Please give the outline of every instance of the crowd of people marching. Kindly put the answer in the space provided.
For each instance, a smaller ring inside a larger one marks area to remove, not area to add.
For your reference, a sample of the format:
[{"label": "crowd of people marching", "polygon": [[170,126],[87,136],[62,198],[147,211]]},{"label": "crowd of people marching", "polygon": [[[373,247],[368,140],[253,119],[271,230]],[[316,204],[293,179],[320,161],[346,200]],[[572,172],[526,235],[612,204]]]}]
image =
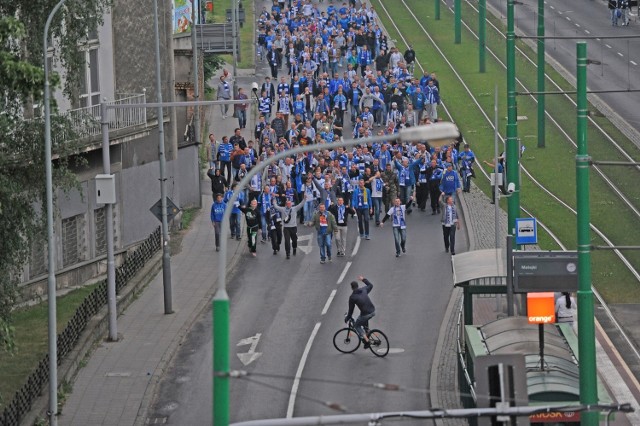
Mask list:
[{"label": "crowd of people marching", "polygon": [[[358,3],[326,4],[322,11],[309,0],[273,1],[271,9],[264,8],[259,16],[258,54],[269,65],[271,76],[266,77],[257,94],[259,118],[249,141],[241,134],[246,125],[247,104],[236,104],[234,109],[239,125],[234,134],[217,139],[212,132],[207,150],[214,201],[211,208],[211,221],[215,231],[216,251],[220,246],[221,220],[234,190],[241,189],[240,196],[232,207],[230,222],[231,238],[241,239],[241,219],[244,214],[250,253],[256,256],[258,241],[270,243],[274,255],[279,254],[283,241],[286,258],[297,255],[297,225],[316,228],[321,264],[331,260],[334,239],[337,256],[346,256],[347,224],[356,220],[360,238],[370,240],[372,226],[383,226],[389,220],[393,229],[397,257],[406,251],[406,218],[415,208],[441,215],[445,250],[455,255],[455,232],[460,226],[454,200],[456,192],[468,191],[476,158],[468,145],[460,146],[460,140],[445,146],[431,147],[424,143],[367,143],[367,137],[394,133],[406,127],[429,124],[438,120],[439,86],[435,73],[424,72],[420,78],[414,76],[415,53],[410,46],[404,53],[388,44],[387,38],[378,25],[374,8]],[[317,145],[315,152],[289,156],[268,166],[252,178],[247,188],[237,188],[238,183],[259,163],[295,147]],[[219,78],[218,95],[220,99],[246,99],[243,89],[233,94],[226,73]],[[363,139],[355,148],[332,148],[332,142],[343,139]],[[222,106],[221,115],[226,119],[229,108]]]}]

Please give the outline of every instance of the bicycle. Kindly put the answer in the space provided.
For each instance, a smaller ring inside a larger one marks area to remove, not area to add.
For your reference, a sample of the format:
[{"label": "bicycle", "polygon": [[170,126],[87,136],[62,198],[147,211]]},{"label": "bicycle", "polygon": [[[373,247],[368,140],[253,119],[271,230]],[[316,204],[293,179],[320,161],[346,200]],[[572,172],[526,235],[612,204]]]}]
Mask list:
[{"label": "bicycle", "polygon": [[[360,346],[361,342],[365,340],[359,336],[354,326],[355,321],[350,319],[347,327],[340,329],[334,334],[333,341],[334,346],[340,353],[354,353]],[[363,326],[370,345],[369,348],[374,355],[378,357],[385,357],[389,351],[389,343],[385,334],[380,329],[373,329],[369,330],[368,323]]]}]

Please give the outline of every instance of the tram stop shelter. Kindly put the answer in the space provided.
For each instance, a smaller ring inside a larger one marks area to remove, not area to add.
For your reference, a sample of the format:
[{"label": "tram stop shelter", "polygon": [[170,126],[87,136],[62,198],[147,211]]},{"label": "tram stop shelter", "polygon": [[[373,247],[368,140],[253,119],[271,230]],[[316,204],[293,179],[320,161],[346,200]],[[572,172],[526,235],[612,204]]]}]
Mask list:
[{"label": "tram stop shelter", "polygon": [[486,249],[461,253],[452,256],[453,282],[454,286],[463,288],[463,307],[464,325],[473,325],[473,299],[474,295],[495,295],[507,293],[507,280],[506,255],[504,249]]}]

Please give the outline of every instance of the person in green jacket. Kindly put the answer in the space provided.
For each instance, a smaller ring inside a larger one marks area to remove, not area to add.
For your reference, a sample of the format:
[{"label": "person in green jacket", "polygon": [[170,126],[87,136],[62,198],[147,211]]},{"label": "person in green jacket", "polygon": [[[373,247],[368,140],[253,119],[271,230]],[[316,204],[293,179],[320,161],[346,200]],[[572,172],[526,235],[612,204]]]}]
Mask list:
[{"label": "person in green jacket", "polygon": [[337,223],[335,217],[331,212],[327,211],[324,202],[318,205],[318,211],[314,214],[312,222],[317,231],[317,240],[320,250],[321,262],[319,263],[324,264],[327,259],[331,263],[331,257],[332,235],[338,232]]}]

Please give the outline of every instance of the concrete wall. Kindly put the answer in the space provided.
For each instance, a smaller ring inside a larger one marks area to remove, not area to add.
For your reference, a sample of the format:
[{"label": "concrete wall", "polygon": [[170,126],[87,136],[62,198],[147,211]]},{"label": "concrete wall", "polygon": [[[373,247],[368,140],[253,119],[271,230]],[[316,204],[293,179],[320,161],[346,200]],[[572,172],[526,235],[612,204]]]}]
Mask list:
[{"label": "concrete wall", "polygon": [[176,172],[179,185],[179,191],[182,204],[181,208],[192,206],[200,206],[201,202],[200,189],[199,150],[198,145],[190,145],[185,147],[181,147],[179,151],[179,155]]}]

